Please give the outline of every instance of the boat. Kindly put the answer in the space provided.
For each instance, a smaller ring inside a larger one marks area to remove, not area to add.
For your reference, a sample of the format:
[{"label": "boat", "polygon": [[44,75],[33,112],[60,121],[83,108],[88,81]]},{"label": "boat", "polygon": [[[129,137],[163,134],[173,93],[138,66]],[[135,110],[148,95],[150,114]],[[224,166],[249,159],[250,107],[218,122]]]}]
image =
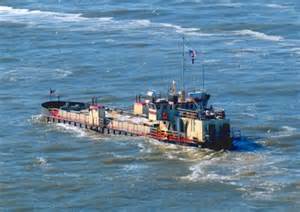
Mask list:
[{"label": "boat", "polygon": [[[42,103],[42,116],[45,121],[49,122],[62,123],[92,130],[98,133],[105,134],[123,135],[132,136],[142,136],[154,139],[162,142],[201,148],[207,148],[215,150],[227,150],[232,148],[233,140],[230,131],[230,121],[227,117],[224,109],[217,109],[208,104],[211,95],[204,89],[204,72],[203,75],[203,85],[202,89],[192,90],[185,89],[184,82],[184,72],[185,68],[183,59],[182,86],[179,90],[175,81],[172,82],[170,87],[165,93],[149,90],[143,94],[137,95],[135,101],[131,110],[125,110],[107,107],[98,102],[96,98],[92,98],[92,101],[86,102],[62,101],[59,99]],[[194,63],[195,52],[192,52],[193,62]],[[50,95],[54,93],[54,90],[50,90]],[[183,47],[183,58],[185,49]]]},{"label": "boat", "polygon": [[151,89],[144,94],[137,95],[132,110],[125,110],[107,107],[101,104],[94,98],[89,102],[79,102],[55,100],[42,103],[42,116],[44,120],[48,122],[63,123],[95,131],[99,133],[106,134],[141,136],[152,138],[162,142],[197,147],[215,149],[213,150],[230,149],[232,146],[232,139],[230,131],[230,120],[226,117],[224,109],[216,109],[207,103],[211,96],[204,90],[200,90],[188,92],[183,90],[177,91],[176,83],[174,80],[168,92],[164,95]]}]

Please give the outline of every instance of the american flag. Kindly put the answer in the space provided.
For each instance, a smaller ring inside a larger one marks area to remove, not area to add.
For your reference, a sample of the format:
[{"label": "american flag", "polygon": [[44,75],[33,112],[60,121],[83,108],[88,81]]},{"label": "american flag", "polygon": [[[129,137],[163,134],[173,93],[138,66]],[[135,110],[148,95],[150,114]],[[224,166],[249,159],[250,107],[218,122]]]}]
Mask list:
[{"label": "american flag", "polygon": [[189,52],[189,54],[192,59],[192,63],[193,65],[196,57],[197,52],[196,54],[196,50],[190,49]]},{"label": "american flag", "polygon": [[56,91],[50,88],[49,94],[50,94],[51,97],[54,93],[55,94]]}]

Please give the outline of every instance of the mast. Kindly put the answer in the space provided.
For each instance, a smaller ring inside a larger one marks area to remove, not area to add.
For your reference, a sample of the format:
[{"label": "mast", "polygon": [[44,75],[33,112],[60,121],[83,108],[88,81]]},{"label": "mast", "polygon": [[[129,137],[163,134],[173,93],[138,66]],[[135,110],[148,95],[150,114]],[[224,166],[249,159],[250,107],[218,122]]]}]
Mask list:
[{"label": "mast", "polygon": [[184,76],[185,68],[185,38],[183,34],[182,51],[182,90],[185,90]]},{"label": "mast", "polygon": [[204,69],[204,65],[202,62],[202,88],[204,91],[205,85],[205,80],[204,75],[205,77],[204,73],[205,75]]}]

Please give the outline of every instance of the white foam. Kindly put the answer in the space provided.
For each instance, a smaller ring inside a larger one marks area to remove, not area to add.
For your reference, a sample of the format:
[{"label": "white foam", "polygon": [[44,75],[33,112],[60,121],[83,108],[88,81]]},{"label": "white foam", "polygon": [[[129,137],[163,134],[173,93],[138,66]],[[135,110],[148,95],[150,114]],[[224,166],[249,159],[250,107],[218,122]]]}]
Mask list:
[{"label": "white foam", "polygon": [[198,28],[185,28],[178,25],[171,24],[165,23],[154,23],[147,19],[122,21],[113,19],[112,17],[90,18],[84,17],[79,12],[78,14],[72,13],[62,13],[45,11],[22,9],[18,9],[4,6],[0,6],[0,20],[9,21],[13,21],[11,20],[18,21],[24,23],[35,23],[33,22],[39,23],[55,21],[66,22],[90,22],[94,27],[90,28],[83,27],[83,29],[91,29],[95,27],[94,29],[101,28],[101,24],[109,24],[107,27],[112,29],[117,28],[125,28],[129,29],[129,28],[152,27],[150,26],[157,27],[171,28],[180,33],[185,33],[189,34],[193,33],[196,35],[206,35],[199,32],[201,30]]},{"label": "white foam", "polygon": [[83,17],[81,13],[65,13],[46,11],[11,8],[13,7],[0,6],[0,20],[5,22],[14,23],[24,24],[28,27],[43,28],[51,28],[55,29],[75,31],[88,30],[95,30],[95,28],[99,28],[99,26],[111,23],[112,18],[110,17],[93,18]]},{"label": "white foam", "polygon": [[[200,28],[192,27],[185,27],[170,23],[156,23],[146,19],[128,20],[117,20],[112,17],[85,17],[80,13],[63,13],[47,11],[20,9],[4,6],[0,6],[0,21],[5,21],[14,23],[16,22],[25,24],[29,26],[45,27],[49,27],[50,24],[52,28],[60,28],[60,30],[79,31],[99,31],[122,30],[147,29],[149,28],[155,31],[152,33],[163,32],[166,30],[173,30],[177,33],[192,36],[231,36],[233,33],[223,34],[217,34],[203,33]],[[262,40],[277,41],[282,41],[284,37],[272,35],[269,35],[251,30],[245,29],[246,30],[234,31],[233,34],[247,36],[251,36]],[[272,4],[268,6],[276,6]],[[170,31],[166,32],[170,34]]]},{"label": "white foam", "polygon": [[24,18],[23,20],[26,21],[25,17],[28,16],[33,16],[41,18],[52,18],[61,20],[66,21],[77,21],[86,20],[86,18],[81,16],[83,15],[82,14],[62,13],[47,11],[34,10],[24,9],[18,9],[6,6],[0,6],[0,20],[11,17],[20,17]]},{"label": "white foam", "polygon": [[178,25],[167,23],[159,23],[158,25],[165,28],[169,28],[174,29],[177,33],[182,34],[198,36],[211,36],[212,34],[205,33],[201,33],[200,30],[200,28],[186,28]]},{"label": "white foam", "polygon": [[214,170],[210,170],[209,166],[210,167],[216,160],[214,159],[210,159],[212,160],[205,160],[195,165],[193,165],[189,168],[191,172],[189,175],[181,177],[181,179],[190,181],[195,182],[218,182],[220,183],[225,182],[229,183],[233,181],[235,178],[235,176],[230,172],[226,174],[216,173],[216,171]]},{"label": "white foam", "polygon": [[47,164],[47,160],[45,158],[41,157],[37,157],[36,160],[38,164],[42,166],[46,166]]},{"label": "white foam", "polygon": [[151,153],[152,151],[152,149],[148,146],[146,146],[141,140],[138,144],[139,149],[140,147],[140,152],[147,153]]},{"label": "white foam", "polygon": [[247,112],[244,112],[240,113],[241,115],[252,118],[256,118],[256,115],[253,113]]},{"label": "white foam", "polygon": [[75,126],[73,126],[61,123],[56,123],[58,124],[55,124],[58,128],[63,130],[69,132],[75,133],[77,137],[86,137],[87,135],[87,133],[82,129]]},{"label": "white foam", "polygon": [[204,62],[202,63],[209,64],[215,64],[220,62],[220,60],[216,59],[207,59],[202,61]]},{"label": "white foam", "polygon": [[52,73],[52,78],[61,79],[69,76],[73,74],[73,72],[69,70],[59,69],[55,69]]},{"label": "white foam", "polygon": [[300,55],[300,47],[296,47],[294,48],[290,48],[289,51],[293,52],[295,54]]},{"label": "white foam", "polygon": [[280,178],[277,176],[285,176],[290,171],[286,168],[282,168],[281,164],[291,159],[288,157],[278,157],[269,152],[259,153],[245,153],[225,152],[220,155],[220,153],[210,157],[200,160],[189,167],[189,174],[180,178],[181,180],[185,180],[193,182],[210,183],[218,183],[230,185],[234,185],[237,190],[241,191],[244,198],[260,199],[269,199],[273,197],[275,193],[281,190],[286,186],[298,179],[296,176],[290,178],[289,180]]},{"label": "white foam", "polygon": [[56,69],[41,68],[29,67],[22,67],[13,70],[9,70],[5,72],[1,72],[0,75],[0,79],[1,81],[10,82],[15,82],[22,81],[29,82],[45,80],[45,76],[47,76],[47,80],[51,80],[62,79],[67,77],[73,74],[72,70]]},{"label": "white foam", "polygon": [[[200,28],[189,28],[169,23],[160,23],[152,22],[146,19],[128,20],[117,20],[111,17],[85,17],[79,13],[63,13],[47,11],[20,9],[4,6],[0,6],[0,21],[5,21],[9,22],[26,24],[26,25],[34,27],[49,27],[50,24],[52,28],[59,28],[62,30],[66,29],[72,31],[92,31],[103,30],[107,31],[112,30],[127,30],[145,28],[151,28],[156,31],[160,31],[163,29],[170,29],[175,31],[176,33],[189,35],[192,36],[210,36],[213,34],[204,33],[200,32]],[[71,27],[67,27],[66,24],[71,25]]]},{"label": "white foam", "polygon": [[39,115],[33,115],[32,114],[31,119],[27,120],[30,122],[35,123],[33,124],[38,124],[42,122],[43,115],[41,114],[37,114]]},{"label": "white foam", "polygon": [[284,40],[284,38],[280,36],[270,35],[269,35],[259,32],[247,29],[244,30],[236,31],[235,32],[236,35],[249,36],[262,40],[276,41],[280,41]]},{"label": "white foam", "polygon": [[290,7],[283,5],[277,4],[271,3],[273,4],[266,4],[266,7],[278,9],[287,9]]},{"label": "white foam", "polygon": [[151,21],[146,19],[141,19],[143,20],[131,20],[129,23],[137,26],[148,27],[153,23]]},{"label": "white foam", "polygon": [[241,40],[237,39],[239,40],[234,40],[225,42],[224,44],[229,46],[234,45],[237,43],[241,42],[243,40]]},{"label": "white foam", "polygon": [[80,174],[75,173],[71,173],[63,172],[63,175],[68,177],[77,178],[81,176]]},{"label": "white foam", "polygon": [[293,127],[287,126],[282,126],[280,131],[275,133],[270,136],[272,138],[283,138],[292,136],[296,134],[297,133],[297,129]]},{"label": "white foam", "polygon": [[[117,42],[113,39],[105,39],[105,42],[108,43],[114,43]],[[110,72],[110,70],[105,71],[108,72]]]},{"label": "white foam", "polygon": [[147,168],[147,167],[146,165],[136,164],[127,164],[125,165],[124,165],[123,169],[125,170],[123,171],[130,172],[135,172],[140,170],[143,169]]},{"label": "white foam", "polygon": [[282,128],[284,131],[291,132],[295,132],[297,129],[293,127],[287,126],[282,126]]},{"label": "white foam", "polygon": [[[230,1],[222,1],[218,2],[218,1],[214,3],[208,3],[202,4],[204,3],[203,0],[189,0],[189,2],[198,3],[202,3],[201,6],[202,7],[240,7],[244,5],[240,3],[234,3]],[[185,3],[188,1],[184,0],[176,0],[176,3]]]},{"label": "white foam", "polygon": [[205,157],[199,158],[197,162],[188,169],[192,172],[186,176],[183,176],[182,179],[191,181],[212,182],[210,181],[216,182],[233,184],[237,184],[240,178],[242,173],[256,170],[258,164],[260,164],[264,159],[264,155],[249,154],[245,153],[241,154],[240,153],[236,154],[224,152],[218,152],[216,153],[209,154]]}]

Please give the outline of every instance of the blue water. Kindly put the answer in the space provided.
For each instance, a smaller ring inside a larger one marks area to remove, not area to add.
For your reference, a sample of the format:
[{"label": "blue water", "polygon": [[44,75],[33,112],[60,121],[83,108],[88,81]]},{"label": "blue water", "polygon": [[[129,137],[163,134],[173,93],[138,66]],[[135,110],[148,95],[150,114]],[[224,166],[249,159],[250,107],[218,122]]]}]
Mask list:
[{"label": "blue water", "polygon": [[[148,210],[152,211],[165,210],[212,210],[249,211],[256,210],[297,211],[300,207],[300,57],[300,5],[298,0],[255,0],[251,1],[233,0],[183,0],[127,1],[105,0],[101,1],[33,0],[28,1],[14,0],[1,0],[0,8],[0,210],[99,210]],[[55,89],[62,99],[88,101],[94,96],[98,96],[100,101],[109,106],[129,107],[137,94],[148,89],[164,90],[173,79],[180,81],[181,59],[181,39],[184,34],[188,45],[197,49],[198,53],[194,66],[187,58],[186,84],[189,88],[202,87],[202,66],[205,71],[205,87],[212,95],[212,104],[225,108],[233,126],[242,130],[243,140],[236,144],[235,150],[227,152],[216,152],[163,144],[145,138],[107,137],[59,124],[45,124],[40,122],[40,103],[47,100],[49,89]]]}]

